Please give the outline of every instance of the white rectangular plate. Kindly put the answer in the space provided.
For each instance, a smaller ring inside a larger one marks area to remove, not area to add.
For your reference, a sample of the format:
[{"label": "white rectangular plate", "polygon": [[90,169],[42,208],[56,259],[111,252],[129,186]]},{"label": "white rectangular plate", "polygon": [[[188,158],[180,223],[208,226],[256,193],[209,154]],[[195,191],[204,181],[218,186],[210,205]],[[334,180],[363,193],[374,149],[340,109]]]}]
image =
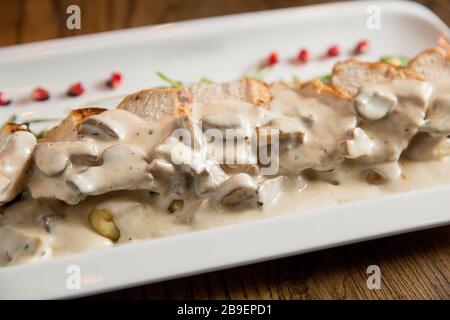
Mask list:
[{"label": "white rectangular plate", "polygon": [[[256,62],[275,49],[284,61],[295,55],[300,47],[307,47],[314,56],[322,54],[332,43],[340,43],[344,54],[335,59],[317,59],[304,66],[293,66],[282,61],[266,80],[290,79],[294,73],[302,79],[327,73],[338,59],[347,58],[359,39],[369,39],[371,52],[358,58],[374,60],[385,54],[405,54],[411,56],[428,47],[434,46],[439,35],[449,28],[427,9],[411,2],[370,2],[358,1],[272,11],[177,23],[18,46],[0,49],[0,88],[9,92],[16,102],[0,110],[0,121],[4,121],[15,112],[21,121],[36,117],[61,117],[70,109],[100,98],[128,93],[145,87],[164,84],[155,76],[154,71],[160,70],[178,79],[191,83],[203,76],[222,81],[240,77]],[[449,223],[448,199],[450,187],[442,187],[296,214],[116,247],[19,266],[0,269],[0,298],[59,298],[80,296],[276,258]],[[103,86],[104,79],[114,70],[120,70],[125,76],[124,85],[114,93]],[[30,90],[38,84],[51,89],[52,99],[43,103],[34,103],[28,98]],[[68,267],[73,265],[79,266],[82,278],[81,289],[71,289],[66,285],[69,277]],[[380,9],[381,30],[367,29],[368,8],[374,5]],[[68,85],[82,80],[87,89],[86,94],[78,98],[64,97]]]}]

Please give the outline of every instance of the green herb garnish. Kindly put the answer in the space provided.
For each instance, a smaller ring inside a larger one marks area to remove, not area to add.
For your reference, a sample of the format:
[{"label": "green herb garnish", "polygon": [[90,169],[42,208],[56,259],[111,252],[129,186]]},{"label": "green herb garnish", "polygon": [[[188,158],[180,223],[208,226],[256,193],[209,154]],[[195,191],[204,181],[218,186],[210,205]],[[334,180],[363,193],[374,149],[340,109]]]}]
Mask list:
[{"label": "green herb garnish", "polygon": [[179,81],[180,80],[175,80],[169,77],[163,73],[158,71],[156,73],[160,79],[161,79],[169,84],[170,84],[171,87],[176,88],[180,88],[184,87],[183,82]]},{"label": "green herb garnish", "polygon": [[35,119],[31,119],[23,122],[29,124],[36,123],[51,122],[60,120],[57,118],[33,118]]},{"label": "green herb garnish", "polygon": [[389,63],[395,66],[397,66],[406,67],[409,63],[411,59],[409,57],[405,56],[384,56],[379,60],[382,62]]},{"label": "green herb garnish", "polygon": [[203,78],[200,78],[199,82],[202,83],[208,84],[212,84],[215,83],[211,80],[205,77],[201,77]]},{"label": "green herb garnish", "polygon": [[294,75],[292,77],[292,82],[296,83],[300,83],[301,81],[302,80],[298,77],[300,76]]},{"label": "green herb garnish", "polygon": [[265,79],[272,68],[269,66],[264,67],[259,69],[252,69],[246,76],[261,81]]},{"label": "green herb garnish", "polygon": [[327,74],[327,75],[322,76],[318,78],[321,82],[328,85],[332,83],[332,76],[331,74]]}]

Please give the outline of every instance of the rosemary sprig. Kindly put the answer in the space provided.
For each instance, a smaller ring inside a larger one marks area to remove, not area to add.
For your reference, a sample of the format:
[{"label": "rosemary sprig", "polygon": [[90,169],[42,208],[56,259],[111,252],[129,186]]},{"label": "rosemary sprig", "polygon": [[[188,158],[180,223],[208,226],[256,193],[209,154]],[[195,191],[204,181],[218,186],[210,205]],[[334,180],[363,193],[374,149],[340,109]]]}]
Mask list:
[{"label": "rosemary sprig", "polygon": [[292,78],[292,82],[296,83],[300,83],[301,81],[300,77],[296,75],[293,75]]},{"label": "rosemary sprig", "polygon": [[24,121],[24,123],[30,124],[35,123],[52,122],[60,120],[57,118],[35,118],[33,119],[32,119]]},{"label": "rosemary sprig", "polygon": [[184,87],[183,82],[179,80],[175,80],[169,77],[165,74],[159,71],[156,72],[156,73],[158,77],[169,84],[170,84],[171,87],[176,88],[180,88]]},{"label": "rosemary sprig", "polygon": [[200,78],[199,82],[202,83],[209,84],[213,84],[214,82],[208,78],[204,77],[203,77],[201,78]]},{"label": "rosemary sprig", "polygon": [[271,66],[265,66],[265,67],[258,69],[253,69],[248,72],[246,76],[261,81],[265,79],[271,70],[272,69]]},{"label": "rosemary sprig", "polygon": [[318,78],[322,83],[327,84],[331,84],[332,82],[332,75],[330,74],[326,74],[328,75],[324,75]]}]

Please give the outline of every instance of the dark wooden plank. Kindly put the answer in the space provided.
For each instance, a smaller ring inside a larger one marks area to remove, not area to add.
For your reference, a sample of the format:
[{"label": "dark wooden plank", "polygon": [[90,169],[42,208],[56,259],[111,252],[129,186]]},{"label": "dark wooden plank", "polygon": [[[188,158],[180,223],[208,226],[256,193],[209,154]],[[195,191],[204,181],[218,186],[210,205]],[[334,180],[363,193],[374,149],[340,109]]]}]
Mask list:
[{"label": "dark wooden plank", "polygon": [[[0,46],[43,40],[60,37],[64,37],[153,24],[163,23],[228,14],[239,13],[321,3],[332,2],[332,0],[275,0],[271,1],[257,0],[188,0],[53,0],[1,0],[0,5],[0,12],[8,12],[0,20]],[[438,14],[446,23],[450,25],[450,0],[417,0]],[[82,14],[82,30],[68,30],[66,26],[66,7],[72,4],[80,6]]]},{"label": "dark wooden plank", "polygon": [[6,13],[0,20],[0,46],[13,45],[19,43],[19,35],[22,21],[23,17],[22,10],[23,6],[22,1],[12,0],[4,0],[0,2],[0,13]]}]

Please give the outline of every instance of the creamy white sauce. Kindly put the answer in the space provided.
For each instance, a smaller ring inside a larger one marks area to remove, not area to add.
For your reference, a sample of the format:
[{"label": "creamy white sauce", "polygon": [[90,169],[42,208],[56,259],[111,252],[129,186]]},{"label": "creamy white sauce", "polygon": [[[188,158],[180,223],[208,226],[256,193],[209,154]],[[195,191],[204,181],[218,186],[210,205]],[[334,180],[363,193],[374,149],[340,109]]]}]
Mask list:
[{"label": "creamy white sauce", "polygon": [[[39,143],[34,152],[34,165],[28,181],[29,197],[5,207],[0,220],[0,265],[8,266],[39,259],[96,249],[139,240],[155,238],[293,213],[301,213],[313,209],[401,192],[447,184],[450,179],[450,161],[444,160],[414,162],[400,159],[400,155],[423,123],[431,94],[430,84],[423,82],[407,80],[389,84],[362,88],[355,107],[352,100],[316,96],[311,91],[281,86],[272,88],[273,100],[268,110],[246,103],[226,101],[195,103],[192,114],[157,123],[147,122],[125,110],[110,110],[88,118],[81,124],[78,140]],[[261,128],[277,128],[280,145],[280,172],[273,176],[261,176],[257,149],[271,147],[270,141],[255,148],[247,148],[249,137],[263,135]],[[94,208],[107,210],[120,234],[116,243],[96,232],[90,222],[90,213]],[[213,140],[204,134],[209,127],[225,133],[227,129],[239,129],[238,135]],[[380,184],[369,184],[366,179],[368,169],[374,170],[386,179]],[[186,129],[191,136],[189,142],[173,134],[174,129]],[[224,151],[234,151],[231,163],[222,164]],[[365,119],[357,122],[357,114]],[[227,145],[230,140],[236,144]]]},{"label": "creamy white sauce", "polygon": [[[301,214],[310,210],[397,193],[445,185],[450,182],[450,162],[446,160],[423,162],[402,162],[402,177],[394,181],[390,181],[380,185],[372,185],[367,183],[364,177],[366,171],[362,168],[346,163],[335,172],[325,177],[308,178],[303,182],[287,182],[285,188],[275,201],[266,203],[260,208],[228,208],[218,205],[213,200],[203,201],[195,213],[171,214],[164,208],[154,204],[158,202],[147,191],[122,191],[89,198],[76,206],[59,203],[49,210],[47,201],[29,200],[17,203],[6,209],[2,223],[9,228],[0,227],[0,265],[11,265],[23,263],[33,259],[46,258],[102,248],[114,245],[110,240],[97,234],[88,223],[87,215],[93,207],[108,209],[114,216],[114,220],[121,233],[118,244],[179,234],[295,213]],[[42,216],[53,216],[52,230],[49,234],[42,222]],[[10,250],[8,255],[15,258],[11,261],[5,253],[5,249]],[[28,244],[29,248],[24,252],[20,251]]]}]

